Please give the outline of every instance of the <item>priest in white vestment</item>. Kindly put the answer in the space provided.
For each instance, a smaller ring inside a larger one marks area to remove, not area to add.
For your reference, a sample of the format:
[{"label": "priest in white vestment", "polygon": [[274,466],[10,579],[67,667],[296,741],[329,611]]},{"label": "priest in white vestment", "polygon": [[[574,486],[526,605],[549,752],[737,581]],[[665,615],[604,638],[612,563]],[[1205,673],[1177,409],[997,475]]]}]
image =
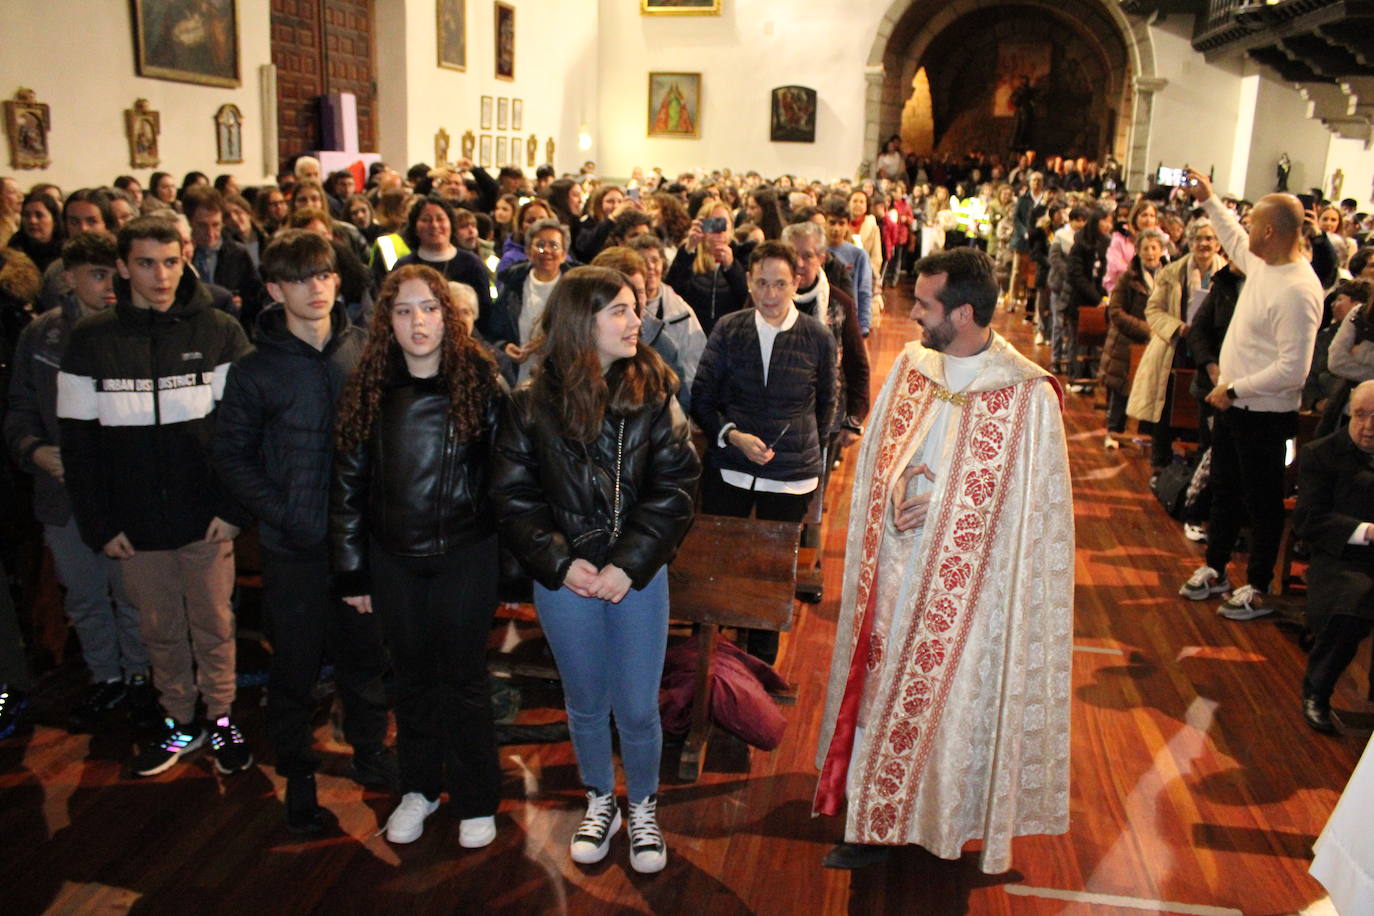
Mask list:
[{"label": "priest in white vestment", "polygon": [[909,343],[892,368],[871,416],[855,475],[840,612],[817,758],[820,771],[814,813],[846,816],[844,840],[825,857],[829,867],[856,868],[883,860],[894,845],[917,844],[942,858],[957,859],[969,840],[982,840],[980,867],[990,874],[1010,869],[1013,836],[1064,833],[1068,828],[1070,681],[1074,555],[1072,500],[1059,383],[990,328],[998,293],[991,260],[979,250],[959,247],[918,261],[912,317],[922,325],[923,340]]}]

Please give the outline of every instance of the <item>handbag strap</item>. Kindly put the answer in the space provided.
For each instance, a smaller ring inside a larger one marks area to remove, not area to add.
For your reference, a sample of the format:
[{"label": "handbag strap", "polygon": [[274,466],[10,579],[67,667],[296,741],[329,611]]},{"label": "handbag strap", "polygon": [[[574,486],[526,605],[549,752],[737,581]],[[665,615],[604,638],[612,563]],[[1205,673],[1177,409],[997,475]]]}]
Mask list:
[{"label": "handbag strap", "polygon": [[623,439],[626,421],[623,416],[619,422],[617,438],[616,470],[613,500],[613,528],[612,535],[613,539],[618,538],[621,531],[621,476],[623,456]]}]

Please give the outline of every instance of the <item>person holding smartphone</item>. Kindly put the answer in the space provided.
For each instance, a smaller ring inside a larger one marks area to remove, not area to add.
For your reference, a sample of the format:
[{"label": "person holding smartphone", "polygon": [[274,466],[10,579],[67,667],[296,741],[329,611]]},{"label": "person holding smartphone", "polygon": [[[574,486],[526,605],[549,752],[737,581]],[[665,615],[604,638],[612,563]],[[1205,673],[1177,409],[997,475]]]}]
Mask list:
[{"label": "person holding smartphone", "polygon": [[621,823],[612,753],[611,716],[614,712],[629,798],[630,866],[640,873],[658,872],[667,864],[666,844],[655,819],[662,741],[658,699],[668,628],[667,566],[694,519],[692,496],[701,465],[690,443],[689,425],[674,396],[678,381],[662,359],[640,340],[636,293],[625,274],[605,268],[581,267],[568,271],[554,290],[541,320],[540,358],[530,383],[516,390],[502,417],[494,451],[491,496],[504,544],[534,580],[534,605],[562,678],[573,747],[586,793],[587,810],[569,845],[572,859],[582,865],[602,861]]},{"label": "person holding smartphone", "polygon": [[744,308],[749,294],[747,277],[738,257],[738,248],[731,242],[734,226],[729,207],[717,200],[708,200],[693,222],[664,279],[692,307],[708,337],[718,318]]}]

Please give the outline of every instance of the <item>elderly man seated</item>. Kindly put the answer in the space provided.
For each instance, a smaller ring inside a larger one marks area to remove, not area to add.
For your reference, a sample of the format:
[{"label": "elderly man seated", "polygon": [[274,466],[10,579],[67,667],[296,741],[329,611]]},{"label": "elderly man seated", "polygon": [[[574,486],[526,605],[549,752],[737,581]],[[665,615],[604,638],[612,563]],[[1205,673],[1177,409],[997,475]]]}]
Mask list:
[{"label": "elderly man seated", "polygon": [[1306,445],[1301,453],[1299,494],[1293,519],[1295,532],[1309,543],[1311,559],[1308,583],[1307,618],[1315,637],[1304,678],[1302,698],[1304,718],[1313,729],[1327,734],[1336,731],[1330,713],[1330,697],[1339,678],[1374,625],[1374,507],[1374,381],[1366,381],[1356,387],[1350,398],[1350,422],[1348,427]]}]

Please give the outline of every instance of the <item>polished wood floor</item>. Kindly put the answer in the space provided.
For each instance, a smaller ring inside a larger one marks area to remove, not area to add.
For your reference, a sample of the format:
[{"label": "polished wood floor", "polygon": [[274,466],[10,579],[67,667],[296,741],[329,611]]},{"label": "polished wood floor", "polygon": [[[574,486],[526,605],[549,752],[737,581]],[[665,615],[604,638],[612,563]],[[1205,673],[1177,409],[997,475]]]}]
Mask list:
[{"label": "polished wood floor", "polygon": [[[885,865],[853,874],[822,869],[819,859],[842,830],[838,821],[809,816],[820,702],[836,614],[843,534],[848,522],[848,471],[835,479],[827,517],[824,601],[803,608],[797,627],[784,638],[780,669],[799,689],[783,744],[770,754],[715,741],[702,780],[686,786],[673,780],[674,752],[666,752],[660,814],[672,855],[667,872],[648,878],[629,871],[623,836],[603,864],[585,869],[570,863],[565,844],[581,813],[577,774],[566,742],[503,747],[505,781],[497,841],[482,851],[459,849],[456,820],[441,809],[418,843],[395,848],[376,833],[396,801],[346,780],[347,754],[322,716],[318,736],[329,755],[320,781],[322,800],[339,815],[340,831],[309,843],[296,842],[281,828],[280,781],[268,766],[222,780],[203,757],[150,780],[129,780],[121,770],[132,749],[127,731],[77,738],[59,728],[70,694],[54,687],[39,698],[34,731],[0,743],[0,913],[405,913],[1126,914],[1143,912],[1278,914],[1301,911],[1325,895],[1306,872],[1311,847],[1368,737],[1364,734],[1313,735],[1298,716],[1298,686],[1303,664],[1296,626],[1282,621],[1230,622],[1174,595],[1201,555],[1147,493],[1148,462],[1138,447],[1104,452],[1102,415],[1089,396],[1069,396],[1067,414],[1078,526],[1071,831],[1065,836],[1020,838],[1014,848],[1014,871],[983,876],[971,852],[958,861],[941,861],[917,848],[903,848]],[[912,326],[902,313],[889,316],[872,339],[875,391]],[[1367,648],[1336,696],[1336,706],[1366,712]],[[526,721],[557,719],[557,691],[535,684],[525,689]],[[518,615],[495,631],[493,645],[529,654],[532,623]],[[238,707],[261,758],[269,753],[261,738],[260,689],[244,689]],[[1046,361],[1019,317],[999,312],[997,326],[1032,357]]]}]

